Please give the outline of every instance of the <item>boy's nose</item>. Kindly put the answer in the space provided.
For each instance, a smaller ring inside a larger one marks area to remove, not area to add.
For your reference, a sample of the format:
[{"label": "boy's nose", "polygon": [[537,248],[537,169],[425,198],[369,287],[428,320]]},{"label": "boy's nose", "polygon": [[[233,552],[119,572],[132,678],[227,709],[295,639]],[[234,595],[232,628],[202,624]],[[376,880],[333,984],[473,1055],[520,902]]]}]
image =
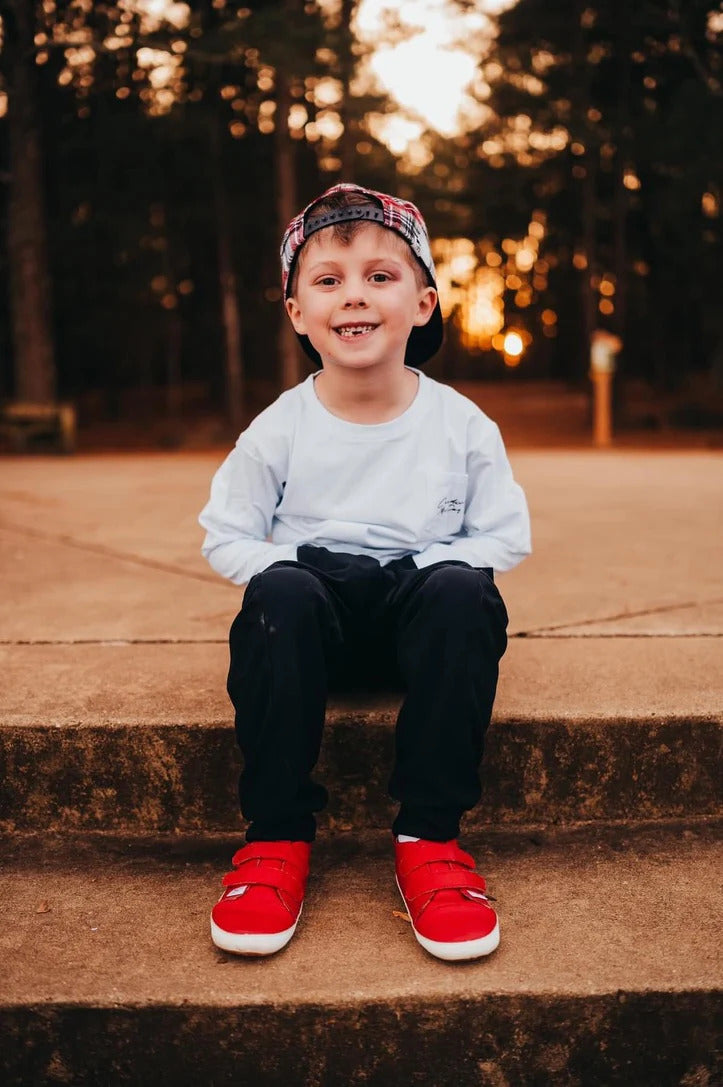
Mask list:
[{"label": "boy's nose", "polygon": [[344,308],[359,307],[366,307],[367,303],[363,296],[359,293],[353,293],[344,301]]}]

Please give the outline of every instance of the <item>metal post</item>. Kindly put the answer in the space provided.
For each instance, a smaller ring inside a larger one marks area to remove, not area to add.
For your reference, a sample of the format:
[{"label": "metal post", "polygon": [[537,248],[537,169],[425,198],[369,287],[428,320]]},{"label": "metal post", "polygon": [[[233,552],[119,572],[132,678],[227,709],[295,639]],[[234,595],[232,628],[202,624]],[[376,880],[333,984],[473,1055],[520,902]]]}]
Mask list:
[{"label": "metal post", "polygon": [[592,335],[590,353],[590,374],[593,384],[593,444],[597,447],[609,447],[612,443],[612,384],[615,367],[615,357],[622,347],[622,342],[619,337],[604,330],[595,330]]}]

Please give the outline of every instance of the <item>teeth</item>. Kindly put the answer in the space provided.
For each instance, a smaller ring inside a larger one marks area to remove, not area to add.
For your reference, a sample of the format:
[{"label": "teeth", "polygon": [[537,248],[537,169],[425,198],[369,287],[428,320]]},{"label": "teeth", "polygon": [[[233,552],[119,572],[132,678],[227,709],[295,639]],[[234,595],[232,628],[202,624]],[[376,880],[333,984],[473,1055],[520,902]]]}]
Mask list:
[{"label": "teeth", "polygon": [[374,330],[374,326],[370,325],[361,325],[359,326],[347,326],[339,328],[336,331],[341,335],[347,337],[351,337]]}]

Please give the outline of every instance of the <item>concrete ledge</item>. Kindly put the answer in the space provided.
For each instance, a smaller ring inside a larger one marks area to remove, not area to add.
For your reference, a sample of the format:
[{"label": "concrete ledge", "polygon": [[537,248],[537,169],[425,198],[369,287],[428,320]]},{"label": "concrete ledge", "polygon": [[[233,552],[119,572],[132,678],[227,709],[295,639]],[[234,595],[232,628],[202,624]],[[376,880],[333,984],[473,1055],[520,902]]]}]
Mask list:
[{"label": "concrete ledge", "polygon": [[[0,830],[94,829],[138,833],[240,829],[235,786],[241,764],[234,741],[231,707],[225,692],[226,648],[222,645],[95,645],[19,645],[0,648],[5,686],[0,695]],[[705,639],[646,639],[644,643],[599,639],[513,641],[503,663],[503,676],[483,763],[483,800],[469,817],[472,826],[695,816],[722,810],[716,772],[721,757],[721,699],[710,679],[717,664],[717,646]],[[402,694],[370,691],[330,698],[321,759],[315,775],[331,792],[327,823],[368,827],[388,827],[395,811],[386,791],[393,758],[393,729]]]},{"label": "concrete ledge", "polygon": [[703,1087],[719,1083],[723,1071],[714,1054],[722,1000],[718,992],[632,994],[622,991],[604,996],[579,998],[488,997],[479,1003],[452,1000],[432,1007],[416,1001],[356,1007],[217,1009],[187,1005],[155,1009],[48,1007],[0,1010],[0,1026],[8,1059],[3,1080],[6,1087],[27,1087],[29,1083],[153,1087],[157,1084],[276,1087],[302,1084],[306,1087],[389,1087],[400,1082],[438,1087],[537,1087],[541,1084],[671,1087],[687,1084]]},{"label": "concrete ledge", "polygon": [[[0,831],[68,831],[82,828],[142,834],[167,831],[195,832],[242,829],[237,800],[237,780],[241,765],[230,725],[111,725],[98,726],[0,727],[0,775],[4,785],[0,805]],[[717,777],[722,730],[718,722],[684,719],[657,721],[493,722],[482,765],[483,799],[466,818],[469,827],[503,824],[553,824],[593,820],[650,819],[716,814],[722,809]],[[330,806],[320,817],[321,825],[364,829],[390,827],[397,808],[385,791],[393,760],[393,727],[385,712],[365,713],[361,721],[340,711],[329,711],[316,779],[328,785]]]},{"label": "concrete ledge", "polygon": [[289,947],[269,960],[239,960],[214,950],[208,934],[208,914],[235,843],[229,841],[161,842],[19,841],[7,843],[0,903],[0,948],[5,972],[0,1011],[3,1083],[254,1084],[265,1085],[432,1084],[436,1087],[560,1084],[710,1085],[721,1081],[715,1021],[720,1022],[720,953],[716,919],[716,876],[721,860],[719,828],[683,825],[666,830],[632,829],[586,833],[557,832],[537,837],[497,833],[465,839],[487,877],[501,918],[502,945],[488,960],[451,966],[427,956],[398,915],[390,837],[337,835],[315,844],[307,901],[299,930]]},{"label": "concrete ledge", "polygon": [[[229,652],[225,641],[210,643],[178,640],[109,641],[0,645],[3,684],[0,690],[0,722],[37,725],[124,723],[228,723],[233,713],[225,689]],[[498,718],[533,721],[650,719],[688,716],[697,719],[723,717],[723,675],[720,668],[720,638],[527,637],[511,639],[502,663],[495,707]],[[396,712],[401,696],[360,693],[356,696],[330,699],[330,705],[361,713]]]}]

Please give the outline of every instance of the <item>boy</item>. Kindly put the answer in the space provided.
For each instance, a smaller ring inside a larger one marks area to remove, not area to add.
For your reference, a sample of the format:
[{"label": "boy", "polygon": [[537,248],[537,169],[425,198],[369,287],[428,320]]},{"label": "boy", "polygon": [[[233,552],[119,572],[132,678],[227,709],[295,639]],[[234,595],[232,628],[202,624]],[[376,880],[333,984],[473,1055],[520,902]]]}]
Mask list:
[{"label": "boy", "polygon": [[328,687],[359,679],[403,682],[405,697],[396,726],[396,756],[388,792],[401,805],[393,826],[397,882],[417,940],[430,953],[444,960],[473,959],[496,949],[500,927],[472,858],[457,845],[460,817],[480,800],[479,764],[506,641],[507,612],[493,581],[493,569],[507,571],[530,552],[529,521],[524,494],[513,478],[498,429],[474,404],[418,369],[442,343],[442,320],[426,226],[415,205],[350,183],[330,188],[290,223],[281,250],[285,306],[299,340],[320,371],[282,395],[252,422],[216,474],[200,522],[207,531],[202,551],[216,571],[247,587],[242,608],[231,628],[228,691],[235,708],[236,736],[245,761],[238,789],[248,842],[236,853],[210,921],[215,945],[240,955],[267,955],[284,947],[293,936],[302,907],[316,825],[314,814],[325,807],[329,794],[310,778],[320,750]]}]

